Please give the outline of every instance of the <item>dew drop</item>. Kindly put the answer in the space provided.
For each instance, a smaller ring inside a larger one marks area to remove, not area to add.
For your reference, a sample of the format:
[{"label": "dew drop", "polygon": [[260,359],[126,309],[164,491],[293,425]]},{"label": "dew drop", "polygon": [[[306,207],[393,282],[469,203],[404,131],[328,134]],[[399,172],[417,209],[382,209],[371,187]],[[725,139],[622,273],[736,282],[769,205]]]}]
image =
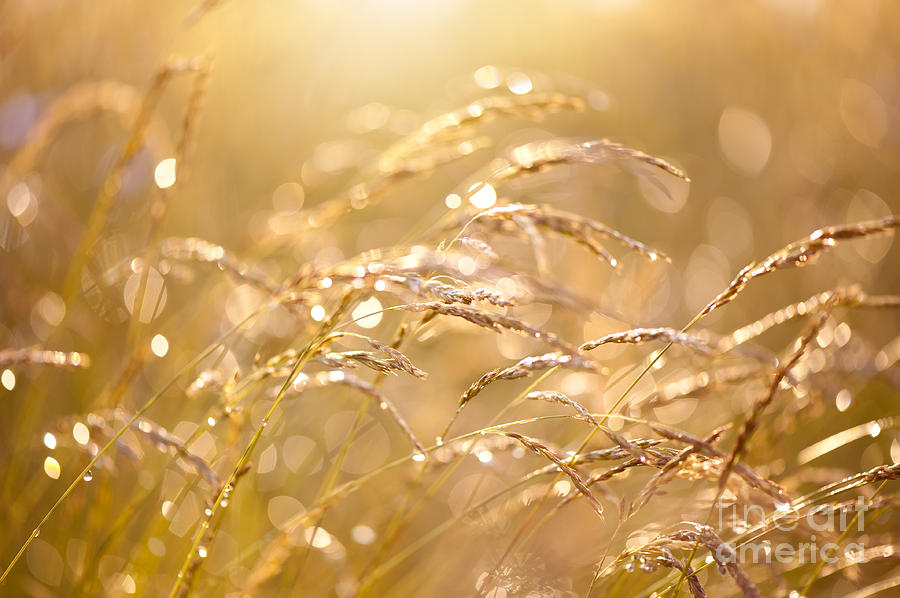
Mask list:
[{"label": "dew drop", "polygon": [[84,474],[83,479],[85,482],[89,482],[93,480],[93,475],[92,470],[89,470]]},{"label": "dew drop", "polygon": [[416,452],[412,457],[412,460],[416,462],[421,462],[425,461],[425,454],[420,452]]}]

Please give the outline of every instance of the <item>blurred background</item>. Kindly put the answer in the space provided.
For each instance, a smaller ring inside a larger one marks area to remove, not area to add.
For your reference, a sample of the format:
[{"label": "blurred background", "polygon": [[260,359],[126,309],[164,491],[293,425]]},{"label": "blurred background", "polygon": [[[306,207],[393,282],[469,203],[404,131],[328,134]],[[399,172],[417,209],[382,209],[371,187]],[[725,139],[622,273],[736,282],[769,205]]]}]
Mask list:
[{"label": "blurred background", "polygon": [[[158,220],[160,237],[199,237],[221,246],[276,283],[372,249],[433,240],[413,235],[453,208],[446,196],[465,192],[491,160],[524,143],[560,137],[576,140],[608,138],[668,160],[687,172],[692,182],[665,178],[666,193],[641,177],[603,167],[567,164],[512,181],[496,191],[503,199],[554,206],[594,218],[669,255],[670,264],[624,255],[616,273],[570,242],[554,244],[550,272],[595,305],[580,314],[541,303],[511,309],[512,314],[575,343],[634,326],[681,326],[728,284],[737,270],[822,226],[880,218],[900,210],[896,195],[900,161],[900,5],[890,2],[845,3],[816,0],[657,3],[639,0],[493,2],[321,1],[92,2],[34,0],[0,3],[0,347],[81,351],[91,358],[90,368],[10,367],[3,372],[0,462],[4,487],[0,549],[4,565],[83,464],[94,441],[72,436],[73,424],[116,404],[131,413],[206,345],[266,299],[260,289],[203,265],[159,265],[148,274],[144,308],[135,316],[141,258]],[[13,595],[167,593],[211,490],[146,446],[136,463],[119,454],[68,500],[7,582]],[[199,586],[218,595],[237,592],[256,559],[241,554],[310,501],[356,414],[360,398],[334,392],[309,410],[286,409],[259,448],[260,460],[222,527]],[[491,146],[392,189],[388,197],[325,228],[301,231],[294,219],[370,176],[380,153],[431,117],[489,95],[526,96],[547,91],[583,98],[585,108],[532,119],[497,119],[483,126]],[[431,441],[451,415],[461,392],[484,372],[535,352],[534,343],[453,326],[447,334],[425,334],[407,353],[430,377],[425,383],[392,377],[383,387],[422,438]],[[819,291],[853,283],[872,294],[895,293],[900,260],[890,235],[843,245],[806,269],[775,273],[705,320],[705,327],[722,334]],[[395,591],[466,592],[501,553],[514,526],[496,515],[467,521],[376,588]],[[589,517],[588,508],[576,508],[514,560],[546,596],[583,590],[606,525],[573,534],[559,531]],[[820,403],[798,399],[794,412],[809,407],[820,429],[784,429],[797,435],[784,451],[795,452],[825,435],[896,410],[896,388],[876,379],[828,382]],[[207,80],[185,72],[164,83],[143,142],[120,168],[116,197],[71,298],[66,297],[67,273],[78,253],[92,208],[126,146],[142,99],[167,60],[198,57]],[[332,514],[329,531],[346,545],[353,570],[365,565],[399,498],[412,473],[393,472]],[[149,417],[179,438],[198,437],[193,448],[225,474],[234,460],[225,431],[198,427],[210,412],[211,400],[186,398],[190,375],[168,392]],[[890,313],[857,312],[836,316],[833,329],[846,322],[848,352],[821,356],[852,370],[878,358],[896,381],[897,316]],[[254,355],[272,356],[304,329],[285,310],[270,313],[229,345],[209,367],[227,378],[251,368]],[[401,546],[510,478],[505,465],[482,462],[457,475],[401,541]],[[607,375],[559,374],[557,387],[600,411],[651,349],[618,347],[602,354]],[[409,452],[391,423],[375,413],[342,466],[348,480]],[[837,470],[857,471],[900,458],[897,431],[891,430],[829,458]],[[314,560],[290,570],[315,595],[339,591],[342,574]],[[475,429],[499,409],[511,386],[492,390],[460,420],[458,431]],[[652,373],[635,395],[642,398],[688,371],[680,366]],[[688,428],[708,407],[696,401],[659,417]],[[756,394],[752,386],[724,399],[723,422]],[[388,342],[399,320],[391,314],[362,330]],[[783,349],[801,329],[787,327],[760,341],[774,352]],[[580,436],[558,426],[545,429],[565,448],[576,448]],[[131,525],[118,519],[124,503],[147,515]],[[44,138],[42,126],[54,112],[68,114]],[[845,595],[852,583],[843,580],[821,595]],[[515,259],[533,270],[533,256],[519,246]],[[417,564],[438,572],[429,581],[411,573]],[[179,145],[191,100],[189,144]],[[166,218],[158,219],[161,189],[166,189]],[[148,354],[138,361],[126,358],[136,345]],[[119,377],[132,380],[111,402]]]}]

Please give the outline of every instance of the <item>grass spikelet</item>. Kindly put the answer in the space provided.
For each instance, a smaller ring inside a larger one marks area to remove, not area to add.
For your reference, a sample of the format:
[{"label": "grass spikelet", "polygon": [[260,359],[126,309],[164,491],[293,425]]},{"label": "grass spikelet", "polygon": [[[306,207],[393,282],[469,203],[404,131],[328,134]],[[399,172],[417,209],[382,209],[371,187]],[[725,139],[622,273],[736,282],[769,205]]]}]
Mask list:
[{"label": "grass spikelet", "polygon": [[[712,444],[721,434],[723,430],[716,430],[707,439],[701,439],[683,431],[677,430],[655,423],[650,423],[650,427],[656,432],[665,438],[687,444],[694,450],[690,452],[695,452],[708,458],[724,462],[729,458]],[[783,502],[790,501],[783,489],[775,483],[760,476],[745,464],[731,465],[750,487],[760,490],[771,496],[778,501]],[[720,479],[725,477],[724,472],[726,465],[723,469],[723,473]]]},{"label": "grass spikelet", "polygon": [[735,330],[730,334],[720,339],[718,345],[719,351],[726,352],[759,336],[773,327],[797,318],[814,315],[819,311],[830,306],[839,307],[878,309],[900,309],[900,296],[869,296],[856,285],[848,287],[840,287],[836,289],[816,294],[804,301],[795,303],[770,313],[752,323]]},{"label": "grass spikelet", "polygon": [[[99,451],[98,441],[103,438],[110,439],[114,437],[117,427],[127,423],[129,428],[138,438],[147,442],[162,452],[177,457],[176,462],[184,471],[192,470],[200,475],[214,487],[220,486],[222,481],[209,462],[191,450],[186,442],[169,433],[164,427],[146,417],[132,421],[131,415],[119,407],[108,414],[88,413],[83,419],[90,432],[90,441],[83,445],[76,443],[76,445],[91,453]],[[130,442],[127,437],[119,437],[114,440],[117,451],[135,462],[140,462],[143,457],[142,451]],[[56,428],[70,433],[74,426],[82,420],[80,417],[69,417],[59,421]]]},{"label": "grass spikelet", "polygon": [[651,248],[611,228],[591,219],[555,209],[549,206],[543,206],[519,204],[509,204],[486,209],[475,215],[466,226],[476,222],[497,220],[508,221],[518,224],[523,222],[531,226],[548,230],[565,237],[569,238],[586,247],[613,267],[618,267],[618,261],[596,241],[595,236],[613,240],[628,249],[641,255],[650,261],[661,259],[668,261],[668,257],[660,251]]},{"label": "grass spikelet", "polygon": [[[669,193],[668,189],[655,178],[656,172],[661,172],[689,182],[689,178],[684,171],[663,160],[645,153],[605,139],[582,142],[573,142],[562,138],[520,145],[512,150],[508,159],[499,158],[492,163],[489,173],[484,176],[465,193],[464,199],[468,199],[487,185],[495,187],[522,175],[543,170],[557,165],[570,164],[613,164],[638,176],[644,175],[665,193]],[[638,165],[649,166],[654,172],[640,171]]]},{"label": "grass spikelet", "polygon": [[[601,425],[585,407],[561,392],[555,391],[534,391],[527,394],[525,398],[531,400],[538,400],[563,404],[572,408],[576,411],[587,421],[597,428],[602,430],[614,443],[628,454],[649,465],[652,460],[639,444],[632,443],[623,436],[607,427]],[[557,367],[564,364],[557,364],[552,367]],[[582,457],[578,456],[579,463]]]},{"label": "grass spikelet", "polygon": [[533,452],[546,458],[552,461],[560,471],[566,475],[578,490],[589,502],[598,516],[603,516],[603,508],[599,501],[576,470],[565,461],[558,456],[548,447],[535,439],[513,432],[503,432],[503,434],[521,442],[527,448]]},{"label": "grass spikelet", "polygon": [[250,283],[272,294],[276,293],[276,285],[267,279],[265,275],[243,264],[231,253],[226,251],[223,247],[195,237],[185,238],[170,237],[162,241],[161,251],[162,257],[174,260],[203,262],[212,263],[232,275],[238,280]]},{"label": "grass spikelet", "polygon": [[706,356],[715,356],[717,351],[697,337],[669,328],[636,328],[622,332],[609,334],[597,339],[583,343],[579,348],[580,351],[589,351],[603,345],[612,343],[621,344],[635,344],[650,341],[660,340],[670,344],[679,344]]},{"label": "grass spikelet", "polygon": [[498,380],[512,380],[525,377],[536,371],[545,370],[562,366],[579,370],[594,371],[596,366],[580,357],[565,354],[553,353],[547,353],[542,355],[525,357],[510,367],[496,369],[483,375],[479,380],[472,384],[460,398],[459,407],[463,407],[472,399],[489,385]]},{"label": "grass spikelet", "polygon": [[460,303],[468,305],[483,301],[499,307],[509,307],[514,305],[513,301],[492,290],[480,287],[471,289],[455,287],[432,280],[422,283],[421,288],[424,294],[433,296],[438,299],[446,303]]},{"label": "grass spikelet", "polygon": [[600,426],[597,422],[586,408],[576,401],[573,400],[561,392],[555,391],[534,391],[527,394],[525,398],[530,400],[534,400],[558,403],[569,406],[575,410],[586,420],[595,426]]},{"label": "grass spikelet", "polygon": [[536,93],[524,97],[506,96],[488,96],[472,102],[464,107],[435,116],[423,124],[418,130],[389,149],[379,163],[379,169],[383,172],[390,172],[396,169],[395,165],[422,149],[433,146],[435,141],[458,139],[461,134],[465,135],[474,124],[485,122],[496,116],[505,116],[515,118],[540,119],[547,115],[564,110],[572,110],[579,111],[584,109],[584,103],[582,99],[559,93]]},{"label": "grass spikelet", "polygon": [[634,513],[648,503],[652,496],[659,493],[658,489],[677,474],[677,470],[686,460],[699,451],[699,447],[712,448],[712,444],[718,440],[724,430],[720,428],[716,430],[711,434],[698,442],[691,442],[687,448],[681,450],[674,458],[667,461],[657,473],[647,483],[630,506],[629,513]]},{"label": "grass spikelet", "polygon": [[374,385],[359,378],[340,371],[330,371],[328,372],[321,372],[311,377],[302,374],[293,383],[294,390],[301,392],[310,386],[319,387],[342,385],[355,389],[374,401],[380,408],[388,413],[409,440],[416,452],[420,453],[424,452],[424,447],[418,440],[408,424],[394,404]]},{"label": "grass spikelet", "polygon": [[773,253],[761,262],[753,262],[744,267],[735,277],[726,289],[722,292],[701,311],[702,316],[732,301],[746,286],[752,279],[781,269],[805,266],[821,253],[835,246],[836,242],[870,237],[885,234],[900,226],[900,216],[891,216],[884,219],[823,228],[815,231],[805,238],[794,242]]},{"label": "grass spikelet", "polygon": [[478,326],[499,332],[504,329],[516,332],[543,342],[570,356],[574,356],[578,353],[576,348],[561,340],[554,334],[531,326],[515,318],[474,308],[433,302],[426,302],[400,306],[406,310],[416,312],[432,312],[442,315],[460,318]]}]

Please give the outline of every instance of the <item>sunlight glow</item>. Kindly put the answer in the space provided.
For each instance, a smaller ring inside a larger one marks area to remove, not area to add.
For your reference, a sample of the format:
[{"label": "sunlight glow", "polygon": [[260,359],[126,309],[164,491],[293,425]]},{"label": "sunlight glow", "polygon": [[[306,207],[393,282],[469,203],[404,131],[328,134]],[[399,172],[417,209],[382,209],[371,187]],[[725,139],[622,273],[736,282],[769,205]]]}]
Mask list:
[{"label": "sunlight glow", "polygon": [[151,341],[151,351],[158,357],[164,357],[168,352],[169,348],[169,344],[166,337],[161,334],[156,334]]},{"label": "sunlight glow", "polygon": [[380,312],[383,308],[381,303],[376,297],[372,297],[360,303],[353,311],[351,316],[355,319],[360,319],[355,323],[363,328],[374,328],[382,321],[382,314],[372,312]]},{"label": "sunlight glow", "polygon": [[160,189],[165,189],[173,186],[176,181],[176,160],[173,158],[167,158],[158,163],[154,171],[154,181]]}]

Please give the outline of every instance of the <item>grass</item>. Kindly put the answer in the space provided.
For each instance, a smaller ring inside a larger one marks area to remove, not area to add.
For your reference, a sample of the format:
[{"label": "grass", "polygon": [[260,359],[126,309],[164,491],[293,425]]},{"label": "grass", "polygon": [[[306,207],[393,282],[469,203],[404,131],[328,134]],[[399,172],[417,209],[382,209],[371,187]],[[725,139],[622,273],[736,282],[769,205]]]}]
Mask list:
[{"label": "grass", "polygon": [[[615,141],[546,135],[509,145],[507,136],[585,116],[591,99],[566,85],[524,92],[485,90],[380,143],[359,168],[329,178],[324,171],[279,182],[274,209],[255,206],[246,223],[208,198],[201,207],[211,220],[239,221],[244,233],[209,240],[176,215],[185,203],[210,192],[206,157],[198,144],[216,70],[206,56],[164,61],[142,91],[119,82],[78,83],[54,96],[2,161],[0,196],[8,198],[2,269],[22,286],[8,289],[0,363],[5,389],[0,593],[4,595],[282,595],[675,596],[886,596],[900,585],[896,523],[898,456],[895,419],[898,297],[861,271],[841,271],[837,256],[893,238],[900,215],[808,227],[798,241],[759,231],[763,251],[699,304],[648,316],[646,308],[678,271],[684,250],[705,241],[694,227],[672,233],[664,217],[651,223],[652,244],[619,230],[634,224],[577,187],[598,185],[671,197],[692,180],[673,162]],[[54,178],[54,160],[70,136],[88,139],[110,114],[119,124],[83,214],[46,201],[38,180]],[[175,158],[177,180],[153,185],[150,171],[165,158]],[[206,1],[189,16],[193,27],[230,8]],[[883,254],[868,265],[889,280],[891,257]],[[37,283],[28,271],[43,259],[54,273]],[[68,214],[75,237],[54,228]],[[176,119],[164,108],[181,90]],[[136,195],[131,186],[138,171],[148,180]],[[41,206],[36,225],[27,216],[37,196]],[[349,250],[361,238],[378,240],[357,252]],[[399,223],[387,235],[378,227],[385,218]]]}]

